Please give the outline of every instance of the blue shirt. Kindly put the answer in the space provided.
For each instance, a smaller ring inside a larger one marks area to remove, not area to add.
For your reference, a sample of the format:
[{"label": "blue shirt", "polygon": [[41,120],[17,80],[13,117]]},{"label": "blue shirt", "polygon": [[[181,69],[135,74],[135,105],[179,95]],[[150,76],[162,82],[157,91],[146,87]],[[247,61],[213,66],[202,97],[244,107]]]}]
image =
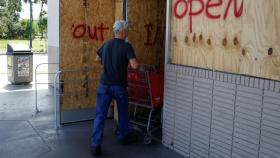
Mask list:
[{"label": "blue shirt", "polygon": [[127,86],[127,67],[130,59],[135,58],[135,54],[131,44],[128,43],[124,40],[115,38],[111,40],[102,45],[102,46],[97,52],[98,56],[102,59],[101,60],[103,67],[103,71],[101,77],[101,83],[107,85],[114,85]]}]

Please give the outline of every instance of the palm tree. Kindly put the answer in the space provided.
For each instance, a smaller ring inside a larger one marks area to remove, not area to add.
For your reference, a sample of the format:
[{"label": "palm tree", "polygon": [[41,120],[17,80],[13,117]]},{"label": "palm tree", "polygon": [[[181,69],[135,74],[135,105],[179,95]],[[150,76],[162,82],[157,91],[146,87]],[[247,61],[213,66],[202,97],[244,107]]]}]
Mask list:
[{"label": "palm tree", "polygon": [[35,3],[36,4],[40,2],[41,4],[41,14],[43,11],[43,5],[46,4],[47,4],[47,0],[22,0],[26,3],[30,3],[30,24],[29,22],[30,26],[29,38],[30,42],[30,48],[32,48],[32,31],[33,15],[33,5],[31,4]]},{"label": "palm tree", "polygon": [[[47,0],[32,0],[34,1],[31,0],[32,4],[33,3],[38,4],[36,3],[41,3],[41,13],[43,10],[43,5],[46,4],[47,4]],[[24,0],[25,3],[29,3],[30,1],[30,0]]]}]

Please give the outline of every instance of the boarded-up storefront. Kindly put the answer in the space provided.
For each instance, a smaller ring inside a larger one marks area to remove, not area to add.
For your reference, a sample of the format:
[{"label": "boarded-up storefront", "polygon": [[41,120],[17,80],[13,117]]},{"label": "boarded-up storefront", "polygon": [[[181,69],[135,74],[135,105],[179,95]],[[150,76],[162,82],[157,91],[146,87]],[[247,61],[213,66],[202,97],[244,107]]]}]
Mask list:
[{"label": "boarded-up storefront", "polygon": [[280,80],[280,29],[280,19],[279,0],[266,1],[262,0],[253,1],[249,0],[245,1],[241,0],[207,1],[202,0],[198,1],[172,0],[171,27],[171,62],[175,64],[186,65],[233,73],[243,74],[276,80]]},{"label": "boarded-up storefront", "polygon": [[280,0],[124,0],[98,0],[94,1],[86,0],[60,0],[60,70],[63,71],[60,78],[64,96],[60,97],[60,104],[62,115],[62,123],[93,118],[94,113],[96,90],[101,69],[100,65],[94,62],[96,51],[105,41],[113,37],[112,28],[113,22],[117,19],[124,19],[128,20],[130,27],[128,40],[134,48],[137,57],[142,64],[155,65],[165,70],[165,85],[163,125],[163,144],[187,157],[279,157],[280,137],[280,93]]},{"label": "boarded-up storefront", "polygon": [[163,144],[187,157],[279,157],[280,124],[279,120],[280,112],[280,65],[280,45],[279,26],[280,0],[167,0],[168,4],[167,28],[167,60],[165,68],[165,93],[163,135]]},{"label": "boarded-up storefront", "polygon": [[128,19],[130,26],[130,30],[128,40],[133,46],[135,50],[137,58],[140,60],[141,64],[156,65],[163,68],[164,59],[165,25],[165,10],[166,2],[163,0],[128,0]]},{"label": "boarded-up storefront", "polygon": [[126,19],[129,21],[129,35],[128,40],[134,48],[137,57],[141,64],[155,65],[163,69],[164,63],[164,42],[165,20],[165,1],[161,0],[146,1],[138,0],[131,0],[127,1],[119,0],[105,0],[99,1],[81,0],[77,1],[69,0],[62,0],[60,3],[60,69],[62,73],[60,77],[62,93],[64,95],[60,97],[61,117],[62,123],[84,120],[93,118],[95,104],[96,88],[98,84],[101,71],[101,67],[99,63],[94,63],[97,49],[105,42],[113,37],[112,27],[115,20]]},{"label": "boarded-up storefront", "polygon": [[63,72],[60,77],[60,81],[63,82],[61,89],[63,89],[63,95],[60,99],[61,111],[62,115],[61,116],[62,122],[68,122],[92,118],[95,105],[96,90],[101,70],[100,64],[95,62],[96,52],[99,47],[108,39],[112,38],[112,26],[115,19],[115,13],[114,8],[115,4],[115,0],[103,0],[91,1],[81,0],[77,1],[71,0],[62,0],[60,3],[60,70]]}]

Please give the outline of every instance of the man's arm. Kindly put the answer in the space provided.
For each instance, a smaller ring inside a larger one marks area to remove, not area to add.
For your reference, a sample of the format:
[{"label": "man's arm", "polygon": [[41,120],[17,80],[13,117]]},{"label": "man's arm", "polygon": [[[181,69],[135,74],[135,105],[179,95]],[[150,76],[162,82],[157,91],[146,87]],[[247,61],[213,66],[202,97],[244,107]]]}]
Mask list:
[{"label": "man's arm", "polygon": [[131,68],[136,69],[137,69],[139,68],[139,64],[136,58],[133,58],[129,60],[129,65],[130,63]]},{"label": "man's arm", "polygon": [[101,64],[102,64],[101,54],[102,54],[103,45],[97,50],[97,54],[95,60],[95,61]]}]

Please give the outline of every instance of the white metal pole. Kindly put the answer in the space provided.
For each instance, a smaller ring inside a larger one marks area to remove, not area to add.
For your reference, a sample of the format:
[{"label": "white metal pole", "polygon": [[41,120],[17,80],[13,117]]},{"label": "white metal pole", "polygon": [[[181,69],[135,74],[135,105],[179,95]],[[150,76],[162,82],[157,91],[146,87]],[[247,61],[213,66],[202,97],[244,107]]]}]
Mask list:
[{"label": "white metal pole", "polygon": [[[60,128],[60,104],[57,104],[57,96],[60,96],[60,81],[58,81],[59,85],[57,90],[56,87],[58,78],[61,73],[61,71],[59,71],[55,74],[54,81],[54,97],[55,113],[55,125],[56,129]],[[58,95],[57,93],[58,90]]]}]

